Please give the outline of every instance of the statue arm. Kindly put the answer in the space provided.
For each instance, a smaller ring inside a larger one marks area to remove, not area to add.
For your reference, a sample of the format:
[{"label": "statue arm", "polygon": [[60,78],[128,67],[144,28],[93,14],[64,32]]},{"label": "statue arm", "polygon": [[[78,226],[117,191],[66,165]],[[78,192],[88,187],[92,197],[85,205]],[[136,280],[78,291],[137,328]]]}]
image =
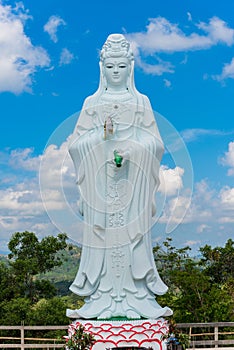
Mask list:
[{"label": "statue arm", "polygon": [[146,95],[142,95],[143,99],[144,107],[144,116],[142,121],[143,125],[143,127],[147,129],[156,139],[156,145],[157,143],[156,152],[156,156],[159,162],[161,161],[164,151],[164,146],[159,130],[157,125],[157,121],[155,120],[155,116],[148,97]]},{"label": "statue arm", "polygon": [[[142,98],[144,107],[144,114],[142,120],[143,128],[147,130],[147,132],[150,132],[152,136],[153,136],[155,140],[153,150],[152,150],[155,157],[152,166],[152,171],[151,175],[154,180],[154,185],[152,189],[153,190],[152,203],[152,217],[156,215],[156,198],[155,198],[157,190],[160,184],[159,176],[160,164],[164,151],[164,145],[157,125],[157,121],[155,119],[155,115],[152,109],[151,104],[147,96],[143,95],[142,94]],[[145,141],[147,145],[147,140],[145,140]],[[146,138],[148,139],[147,135]]]},{"label": "statue arm", "polygon": [[96,116],[96,112],[94,106],[95,106],[95,102],[93,96],[88,96],[85,100],[82,107],[74,132],[76,135],[80,136],[87,132],[87,131],[92,130],[95,126],[95,125],[94,121]]}]

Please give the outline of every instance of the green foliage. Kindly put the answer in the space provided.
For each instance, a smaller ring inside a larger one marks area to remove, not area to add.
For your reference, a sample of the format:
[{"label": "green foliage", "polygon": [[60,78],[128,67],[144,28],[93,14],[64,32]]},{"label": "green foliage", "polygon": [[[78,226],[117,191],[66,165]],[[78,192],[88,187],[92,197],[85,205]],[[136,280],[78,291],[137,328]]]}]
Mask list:
[{"label": "green foliage", "polygon": [[85,330],[84,326],[81,324],[78,325],[78,327],[74,327],[72,323],[69,327],[69,334],[67,337],[63,337],[67,340],[65,347],[68,350],[89,350],[95,342],[95,339],[93,335],[89,333],[86,333]]},{"label": "green foliage", "polygon": [[38,239],[34,233],[25,231],[26,232],[17,232],[14,234],[9,242],[8,247],[11,252],[8,258],[13,260],[11,264],[14,270],[22,274],[29,275],[35,275],[39,273],[44,273],[50,270],[56,266],[60,266],[62,264],[61,259],[57,254],[57,252],[63,249],[67,246],[66,242],[67,236],[64,234],[59,234],[57,237],[51,236],[44,237],[39,243]]},{"label": "green foliage", "polygon": [[56,265],[53,269],[52,269],[44,274],[44,276],[52,282],[55,283],[63,281],[68,281],[66,282],[71,283],[74,279],[76,275],[80,260],[81,252],[81,248],[71,245],[67,245],[66,249],[61,252],[58,252],[57,255],[60,259],[62,261],[62,265],[57,267]]},{"label": "green foliage", "polygon": [[35,283],[35,276],[46,272],[57,266],[61,266],[62,262],[61,257],[56,254],[67,246],[66,242],[67,236],[64,234],[60,234],[56,237],[50,236],[43,238],[40,242],[34,233],[25,231],[27,232],[17,232],[14,234],[9,242],[8,246],[11,252],[9,255],[11,269],[16,283],[19,287],[21,296],[29,297],[32,301],[36,301],[41,297],[50,297],[55,294],[55,289],[49,281],[45,282],[46,286],[37,281]]},{"label": "green foliage", "polygon": [[[22,321],[26,325],[50,325],[67,324],[68,320],[66,316],[66,308],[75,308],[83,306],[83,300],[73,294],[69,296],[63,297],[55,296],[59,291],[54,282],[60,282],[64,284],[64,278],[70,278],[72,281],[66,281],[67,295],[68,291],[68,286],[73,281],[78,268],[77,263],[80,257],[80,248],[66,245],[66,235],[61,234],[56,237],[46,237],[40,242],[34,233],[30,232],[17,233],[12,236],[9,245],[10,252],[9,259],[1,259],[0,264],[0,324],[11,325],[19,325]],[[69,265],[72,266],[71,272],[69,269]]]},{"label": "green foliage", "polygon": [[79,300],[84,298],[75,296],[75,294],[70,292],[69,289],[70,286],[74,280],[77,273],[78,268],[80,260],[81,252],[81,248],[70,244],[61,252],[56,253],[60,258],[62,262],[62,265],[58,267],[55,267],[49,271],[42,275],[41,274],[36,276],[39,280],[47,278],[46,279],[49,281],[55,286],[56,290],[56,294],[62,296],[71,295],[76,297],[74,298]]},{"label": "green foliage", "polygon": [[205,267],[205,273],[211,278],[214,283],[225,283],[230,279],[234,279],[234,241],[230,238],[226,243],[224,247],[217,247],[213,248],[208,245],[203,246],[200,250],[203,256],[201,260],[201,264]]},{"label": "green foliage", "polygon": [[22,321],[28,322],[28,313],[30,309],[31,303],[29,299],[27,298],[15,298],[11,300],[3,302],[0,303],[0,324],[5,325],[20,325]]},{"label": "green foliage", "polygon": [[54,298],[46,299],[44,298],[39,300],[37,303],[33,304],[29,311],[28,316],[30,320],[30,325],[66,325],[68,321],[67,317],[66,316],[67,300],[63,298],[59,297],[52,297]]},{"label": "green foliage", "polygon": [[186,261],[192,261],[189,255],[189,251],[192,249],[188,246],[181,248],[177,248],[171,245],[172,239],[168,237],[163,243],[163,247],[158,245],[152,249],[154,254],[157,267],[161,273],[166,284],[170,285],[172,289],[176,288],[176,283],[174,286],[173,279],[174,275],[173,272],[179,271],[183,271]]},{"label": "green foliage", "polygon": [[165,335],[161,338],[167,340],[167,346],[170,350],[171,347],[172,349],[177,348],[176,345],[181,345],[183,350],[184,350],[189,347],[190,342],[190,338],[189,334],[185,333],[184,333],[179,329],[178,329],[176,324],[174,320],[170,319],[168,323],[169,325],[169,327],[168,334]]},{"label": "green foliage", "polygon": [[34,299],[37,300],[41,299],[42,298],[51,298],[56,295],[56,288],[51,282],[46,279],[41,280],[35,279],[34,284]]},{"label": "green foliage", "polygon": [[16,293],[13,275],[11,269],[7,265],[2,262],[0,262],[0,302],[10,300],[15,297],[17,293]]},{"label": "green foliage", "polygon": [[[25,324],[38,325],[50,325],[67,324],[68,320],[65,315],[67,308],[75,309],[83,306],[83,299],[68,291],[68,287],[74,279],[78,268],[81,252],[81,248],[66,245],[66,235],[58,235],[58,237],[45,237],[40,242],[34,233],[29,232],[17,233],[12,236],[9,245],[11,252],[9,256],[10,260],[1,259],[0,264],[0,324],[13,325],[19,325],[23,320]],[[200,249],[201,257],[194,259],[189,255],[190,247],[178,248],[173,246],[171,238],[167,238],[162,247],[158,246],[154,248],[155,261],[160,274],[165,282],[169,287],[169,291],[165,295],[157,297],[157,301],[162,305],[167,305],[172,308],[174,312],[173,319],[177,322],[205,322],[234,321],[234,248],[232,239],[228,240],[224,247],[213,247],[206,245]]]},{"label": "green foliage", "polygon": [[[188,253],[189,247],[178,249],[171,245],[171,240],[169,237],[164,243],[164,250],[158,246],[154,248],[156,263],[160,271],[162,277],[169,287],[169,292],[164,296],[157,298],[160,303],[169,305],[173,309],[174,313],[173,318],[178,322],[209,322],[234,320],[234,301],[233,296],[230,292],[228,287],[233,281],[232,277],[233,271],[225,265],[230,262],[231,256],[233,259],[233,242],[228,241],[225,248],[219,248],[218,249],[224,260],[225,255],[226,263],[221,263],[220,258],[211,259],[217,248],[206,247],[200,249],[204,256],[200,259],[195,259],[190,257]],[[217,277],[218,273],[214,276],[213,270],[219,268],[219,272],[225,276],[221,279]],[[225,280],[225,284],[220,282]]]},{"label": "green foliage", "polygon": [[5,325],[20,325],[23,321],[25,325],[65,325],[68,323],[68,319],[66,316],[66,308],[78,308],[82,306],[82,302],[74,303],[73,299],[69,297],[57,297],[49,298],[50,299],[42,298],[37,302],[33,304],[29,298],[15,298],[9,301],[4,301],[0,302],[0,324]]}]

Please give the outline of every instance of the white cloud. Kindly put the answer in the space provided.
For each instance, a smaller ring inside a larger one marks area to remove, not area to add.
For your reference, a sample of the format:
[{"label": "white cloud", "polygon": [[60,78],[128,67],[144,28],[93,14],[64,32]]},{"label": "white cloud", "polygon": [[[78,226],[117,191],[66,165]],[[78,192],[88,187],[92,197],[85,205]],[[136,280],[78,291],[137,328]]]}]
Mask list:
[{"label": "white cloud", "polygon": [[128,39],[135,44],[133,45],[144,53],[147,54],[152,54],[162,52],[177,52],[182,51],[195,50],[210,47],[212,43],[209,37],[204,35],[203,36],[196,33],[193,33],[187,36],[179,27],[178,24],[174,24],[170,22],[165,18],[161,17],[152,18],[146,28],[146,32],[139,32],[128,34]]},{"label": "white cloud", "polygon": [[[219,215],[218,220],[219,223],[232,224],[234,223],[234,187],[233,187],[226,186],[222,188],[219,194],[219,199],[221,215]],[[232,233],[231,233],[233,236],[233,225],[232,228]]]},{"label": "white cloud", "polygon": [[[60,146],[51,145],[46,148],[44,155],[33,156],[33,150],[29,148],[9,151],[5,157],[2,151],[1,164],[4,169],[4,176],[1,180],[2,188],[0,191],[0,236],[1,246],[3,241],[9,241],[10,236],[15,232],[28,230],[34,232],[38,235],[44,236],[50,234],[56,234],[59,232],[66,232],[78,240],[80,239],[78,233],[81,232],[80,227],[81,223],[73,213],[77,212],[77,201],[78,195],[76,189],[74,172],[72,163],[67,153],[67,143],[65,142]],[[44,163],[41,166],[41,186],[39,186],[39,169],[40,163]],[[15,177],[7,182],[4,178],[9,176],[12,172]],[[41,191],[45,192],[42,203]],[[71,216],[74,221],[69,221]],[[68,221],[65,220],[68,215]]]},{"label": "white cloud", "polygon": [[168,232],[170,232],[176,228],[177,226],[183,222],[188,222],[187,217],[189,215],[191,202],[191,191],[186,194],[186,190],[185,193],[175,197],[169,198],[168,202],[165,205],[164,212],[161,218],[160,219],[161,222],[166,222],[167,226]]},{"label": "white cloud", "polygon": [[158,191],[166,194],[166,196],[172,196],[178,194],[179,190],[181,190],[183,186],[183,183],[182,178],[184,174],[184,169],[183,169],[179,167],[178,166],[173,169],[171,169],[166,166],[161,166],[160,169],[160,185]]},{"label": "white cloud", "polygon": [[184,59],[179,63],[184,65],[187,64],[188,60],[188,56],[187,53],[184,57]]},{"label": "white cloud", "polygon": [[228,175],[230,176],[234,176],[234,142],[230,142],[228,146],[228,151],[224,153],[226,154],[224,156],[221,160],[221,163],[225,166],[231,167],[230,168],[228,171]]},{"label": "white cloud", "polygon": [[230,79],[234,79],[234,59],[233,57],[230,63],[228,63],[224,64],[222,71],[220,75],[214,75],[211,77],[215,80],[222,82],[227,79],[230,78]]},{"label": "white cloud", "polygon": [[19,149],[13,150],[10,152],[9,163],[14,168],[22,169],[30,171],[37,171],[39,170],[40,160],[41,156],[33,156],[33,148],[27,148],[23,149]]},{"label": "white cloud", "polygon": [[232,188],[231,188],[227,186],[223,188],[220,193],[221,205],[224,206],[224,209],[231,210],[233,211],[234,209],[234,187]]},{"label": "white cloud", "polygon": [[172,73],[174,72],[174,68],[172,64],[169,62],[163,61],[159,59],[159,57],[156,58],[157,64],[150,64],[143,61],[140,57],[141,56],[135,56],[135,61],[137,66],[141,68],[145,73],[159,76],[165,73]]},{"label": "white cloud", "polygon": [[195,184],[195,190],[192,202],[190,213],[188,220],[194,220],[198,222],[212,218],[215,207],[216,209],[217,203],[217,193],[212,189],[210,187],[207,181],[208,180],[203,180]]},{"label": "white cloud", "polygon": [[206,231],[211,229],[211,226],[210,226],[206,224],[202,224],[197,227],[197,231],[198,233],[202,233]]},{"label": "white cloud", "polygon": [[[220,43],[230,46],[234,43],[234,30],[228,27],[227,23],[217,17],[212,17],[208,23],[202,22],[196,25],[198,31],[193,31],[188,34],[181,29],[180,29],[178,24],[172,23],[164,17],[158,17],[150,19],[145,31],[130,33],[125,36],[130,40],[136,59],[136,64],[140,66],[146,73],[156,74],[161,74],[165,72],[159,68],[159,73],[156,70],[157,62],[153,65],[148,66],[148,63],[144,62],[143,57],[158,55],[160,53],[168,53],[183,52],[199,50],[206,50]],[[167,72],[173,73],[173,68],[169,62],[165,62],[167,65]],[[164,62],[159,62],[162,67]],[[189,19],[192,16],[188,13]],[[201,30],[204,33],[200,34]]]},{"label": "white cloud", "polygon": [[[158,196],[159,199],[157,204],[158,216],[159,222],[166,224],[166,232],[169,233],[175,230],[178,225],[182,223],[187,212],[189,208],[191,201],[192,189],[186,188],[183,183],[183,177],[185,172],[182,168],[177,166],[173,169],[169,168],[163,165],[160,168],[160,185],[158,191],[161,196]],[[161,195],[164,199],[162,201]]]},{"label": "white cloud", "polygon": [[31,91],[32,79],[34,74],[38,68],[49,66],[50,60],[46,51],[41,47],[33,45],[29,37],[24,33],[24,26],[25,22],[29,17],[28,13],[21,5],[14,8],[9,5],[5,6],[0,3],[0,92],[6,91],[18,94],[24,91]]},{"label": "white cloud", "polygon": [[229,46],[233,45],[234,41],[234,29],[228,27],[226,22],[222,20],[215,16],[211,18],[208,24],[203,22],[201,22],[198,26],[198,28],[202,29],[203,31],[207,33],[213,44],[214,45],[220,42],[225,44]]},{"label": "white cloud", "polygon": [[[185,191],[185,189],[180,190],[180,194],[178,196],[174,195],[168,198],[165,204],[163,214],[160,219],[160,222],[166,223],[170,219],[171,226],[178,227],[176,225],[183,223],[185,224],[192,223],[197,225],[196,233],[201,233],[208,230],[210,225],[215,223],[221,222],[222,217],[226,216],[226,222],[232,222],[234,215],[234,213],[232,213],[228,204],[230,204],[228,200],[231,194],[229,190],[220,189],[220,192],[210,187],[206,180],[203,180],[195,184],[194,192],[191,199],[191,192]],[[222,204],[226,199],[226,208]]]},{"label": "white cloud", "polygon": [[204,136],[224,136],[233,134],[233,131],[229,132],[229,131],[227,132],[219,130],[213,129],[201,129],[197,128],[199,129],[186,129],[182,131],[180,133],[185,142],[190,142],[195,141],[201,137]]},{"label": "white cloud", "polygon": [[164,79],[163,82],[164,82],[164,86],[168,88],[170,88],[172,84],[170,80],[166,79]]},{"label": "white cloud", "polygon": [[197,230],[197,232],[202,233],[205,229],[205,231],[209,230],[209,227],[222,222],[229,223],[234,222],[234,188],[226,186],[222,187],[219,191],[214,188],[210,188],[207,180],[203,180],[195,185],[195,190],[192,199],[191,205],[189,209],[185,218],[185,222],[190,222],[199,223]]},{"label": "white cloud", "polygon": [[74,58],[74,54],[70,52],[67,48],[64,48],[61,53],[60,58],[59,64],[60,66],[70,64]]},{"label": "white cloud", "polygon": [[[0,239],[1,243],[0,246],[2,246],[2,241],[9,241],[10,236],[17,231],[26,231],[24,230],[32,231],[46,235],[49,232],[53,232],[53,225],[51,225],[51,231],[44,230],[44,232],[34,231],[34,227],[37,223],[48,224],[48,219],[45,213],[41,199],[38,184],[38,180],[36,176],[31,177],[31,171],[30,174],[24,174],[22,181],[21,175],[17,176],[18,184],[15,179],[14,185],[13,185],[0,189]],[[13,171],[18,175],[17,171]]]},{"label": "white cloud", "polygon": [[74,167],[71,159],[68,153],[68,141],[65,141],[59,146],[52,144],[47,147],[41,159],[40,174],[40,189],[41,195],[45,209],[50,219],[60,231],[69,233],[69,237],[79,240],[78,233],[77,231],[81,224],[81,218],[79,217],[77,201],[79,200],[78,191],[75,182],[75,176]]},{"label": "white cloud", "polygon": [[22,216],[31,216],[41,214],[43,210],[43,206],[41,202],[39,192],[32,189],[33,188],[26,189],[8,188],[8,189],[0,191],[0,208],[2,212],[10,210],[12,214]]},{"label": "white cloud", "polygon": [[[220,223],[224,224],[228,224],[232,223],[230,224],[234,223],[234,217],[226,216],[222,216],[219,221]],[[232,225],[231,237],[233,237],[233,227]]]},{"label": "white cloud", "polygon": [[[64,141],[59,147],[53,144],[49,145],[45,150],[43,155],[40,159],[41,162],[40,167],[40,174],[41,188],[46,191],[46,190],[57,189],[61,187],[61,185],[64,187],[75,184],[75,175],[73,165],[70,157],[68,153],[67,141]],[[63,181],[63,184],[60,182]],[[53,164],[53,166],[50,165]]]},{"label": "white cloud", "polygon": [[200,244],[202,242],[200,240],[194,241],[196,240],[189,240],[185,242],[185,245],[188,246],[192,246]]},{"label": "white cloud", "polygon": [[50,38],[54,43],[58,42],[57,32],[59,27],[61,26],[65,26],[66,24],[66,23],[60,16],[52,15],[49,19],[47,23],[44,26],[44,31],[48,33],[50,37]]},{"label": "white cloud", "polygon": [[192,16],[190,12],[187,12],[188,20],[188,21],[192,21]]}]

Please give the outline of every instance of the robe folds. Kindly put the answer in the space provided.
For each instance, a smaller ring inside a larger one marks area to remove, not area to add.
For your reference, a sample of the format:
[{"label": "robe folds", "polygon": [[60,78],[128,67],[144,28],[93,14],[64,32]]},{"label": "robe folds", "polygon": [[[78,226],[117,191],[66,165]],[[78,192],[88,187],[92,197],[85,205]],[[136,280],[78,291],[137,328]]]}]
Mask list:
[{"label": "robe folds", "polygon": [[[155,200],[155,193],[159,185],[159,171],[160,163],[163,152],[163,145],[148,98],[141,94],[137,103],[130,98],[126,101],[113,100],[109,101],[104,99],[98,102],[91,96],[85,102],[69,146],[69,151],[75,167],[77,176],[77,184],[80,196],[79,203],[79,210],[84,219],[82,255],[78,272],[70,288],[75,294],[86,297],[84,306],[77,310],[68,312],[68,316],[76,316],[88,319],[95,318],[127,317],[132,318],[155,318],[171,315],[171,310],[167,307],[162,308],[155,300],[155,295],[165,294],[168,288],[161,279],[156,268],[152,252],[151,235],[152,217],[156,213]],[[105,120],[110,117],[113,122],[113,134],[105,136],[104,127]],[[114,151],[118,152],[123,156],[122,166],[117,167],[114,158]]]}]

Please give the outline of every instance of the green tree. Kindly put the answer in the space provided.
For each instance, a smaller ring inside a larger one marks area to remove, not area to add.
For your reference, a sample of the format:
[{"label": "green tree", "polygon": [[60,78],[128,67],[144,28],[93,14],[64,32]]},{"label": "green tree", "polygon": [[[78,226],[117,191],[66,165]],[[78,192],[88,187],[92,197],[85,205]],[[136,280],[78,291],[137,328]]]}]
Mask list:
[{"label": "green tree", "polygon": [[11,268],[4,263],[2,262],[0,262],[0,303],[3,301],[11,300],[13,298],[17,295],[17,292],[16,287],[14,281],[14,277],[12,273]]},{"label": "green tree", "polygon": [[27,325],[28,319],[28,314],[30,310],[31,304],[30,300],[27,298],[15,298],[9,301],[4,301],[0,303],[0,324],[5,325],[20,325],[23,320]]},{"label": "green tree", "polygon": [[64,234],[60,234],[56,237],[52,236],[48,236],[39,241],[34,233],[25,231],[27,232],[16,232],[10,240],[8,246],[11,252],[9,255],[11,269],[17,284],[17,285],[21,291],[21,296],[27,296],[33,301],[37,300],[42,296],[51,296],[55,291],[54,287],[48,281],[44,282],[46,285],[46,289],[43,285],[42,281],[38,282],[35,277],[36,275],[45,273],[56,266],[60,266],[62,263],[61,257],[56,254],[67,246],[66,242],[67,236]]},{"label": "green tree", "polygon": [[157,267],[163,277],[164,282],[169,285],[170,285],[171,289],[176,289],[176,280],[174,286],[175,273],[179,271],[184,271],[184,267],[187,261],[193,261],[189,255],[191,249],[188,245],[182,248],[177,248],[172,245],[172,238],[168,237],[163,243],[163,246],[158,245],[153,248],[153,251]]},{"label": "green tree", "polygon": [[67,302],[66,298],[60,297],[52,297],[54,298],[47,299],[43,298],[41,299],[31,307],[29,314],[30,322],[31,325],[65,325],[68,323],[68,319],[66,315],[67,303]]},{"label": "green tree", "polygon": [[[190,257],[188,252],[191,248],[187,247],[178,249],[173,246],[171,238],[168,238],[164,243],[163,247],[158,246],[154,248],[156,263],[159,269],[161,275],[169,287],[169,292],[163,296],[157,298],[161,304],[167,304],[175,311],[173,316],[176,322],[206,322],[232,320],[234,319],[233,308],[234,310],[234,301],[232,296],[229,292],[227,282],[223,283],[217,283],[217,279],[212,276],[211,264],[206,264],[206,256],[199,259]],[[232,275],[231,271],[224,265],[222,268],[227,272],[225,279],[230,285],[231,281],[228,276]],[[230,250],[230,243],[228,243],[228,253]],[[206,247],[205,252],[209,251]],[[200,252],[203,252],[202,247]]]},{"label": "green tree", "polygon": [[230,238],[226,243],[224,247],[217,247],[213,248],[209,245],[206,245],[200,249],[202,256],[201,262],[207,275],[211,278],[214,283],[221,284],[227,282],[231,279],[234,280],[234,241]]}]

